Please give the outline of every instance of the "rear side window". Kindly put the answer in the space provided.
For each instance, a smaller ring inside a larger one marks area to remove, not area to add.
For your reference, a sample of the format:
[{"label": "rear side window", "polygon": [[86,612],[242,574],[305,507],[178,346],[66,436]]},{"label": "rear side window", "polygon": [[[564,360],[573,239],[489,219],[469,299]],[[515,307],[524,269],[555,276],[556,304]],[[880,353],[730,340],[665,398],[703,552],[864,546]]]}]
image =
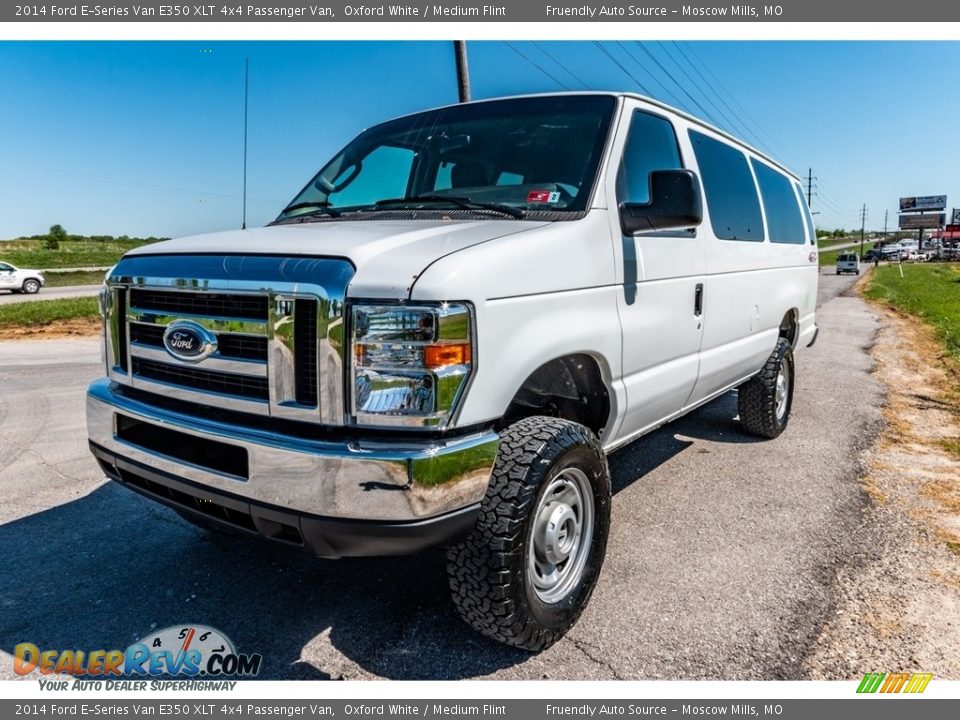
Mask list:
[{"label": "rear side window", "polygon": [[803,200],[804,194],[802,189],[799,184],[795,184],[794,186],[798,194],[801,199],[802,211],[803,216],[807,229],[810,244],[816,245],[816,234],[813,223],[812,218],[808,205]]},{"label": "rear side window", "polygon": [[714,233],[719,239],[754,241],[759,242],[764,239],[762,218],[755,184],[745,154],[735,148],[701,133],[691,130],[690,134],[705,191],[707,205]]},{"label": "rear side window", "polygon": [[672,125],[666,119],[640,111],[635,111],[631,119],[629,133],[618,178],[618,197],[620,202],[643,203],[649,202],[649,173],[655,170],[678,169],[682,167],[676,136]]},{"label": "rear side window", "polygon": [[790,181],[786,176],[755,159],[751,160],[757,178],[766,215],[767,225],[770,240],[775,243],[805,244],[804,224],[796,194]]}]

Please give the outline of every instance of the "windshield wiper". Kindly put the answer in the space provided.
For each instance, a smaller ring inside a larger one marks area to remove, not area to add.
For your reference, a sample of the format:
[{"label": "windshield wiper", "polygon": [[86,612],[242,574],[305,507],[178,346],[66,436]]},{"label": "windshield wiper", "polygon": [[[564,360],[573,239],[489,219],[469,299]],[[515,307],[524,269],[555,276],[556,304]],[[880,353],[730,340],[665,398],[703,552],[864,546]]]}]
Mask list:
[{"label": "windshield wiper", "polygon": [[310,201],[293,204],[284,208],[281,214],[285,215],[289,212],[309,208],[316,208],[318,212],[323,212],[335,217],[339,216],[340,212],[332,208],[328,202],[324,201]]},{"label": "windshield wiper", "polygon": [[390,206],[416,204],[424,202],[446,202],[460,208],[470,210],[481,209],[495,211],[521,220],[525,215],[524,211],[511,205],[475,201],[465,197],[436,194],[424,194],[409,197],[382,199],[375,203],[375,208],[385,208]]}]

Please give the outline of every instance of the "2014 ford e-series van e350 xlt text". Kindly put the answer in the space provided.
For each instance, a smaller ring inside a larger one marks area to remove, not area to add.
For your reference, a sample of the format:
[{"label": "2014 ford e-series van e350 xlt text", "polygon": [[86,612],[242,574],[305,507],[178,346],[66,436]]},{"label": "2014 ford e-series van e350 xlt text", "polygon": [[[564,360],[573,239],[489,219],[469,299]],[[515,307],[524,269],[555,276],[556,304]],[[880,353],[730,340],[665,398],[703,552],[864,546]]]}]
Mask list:
[{"label": "2014 ford e-series van e350 xlt text", "polygon": [[646,98],[626,94],[582,93],[516,97],[455,105],[402,117],[364,131],[331,159],[268,227],[191,237],[144,246],[128,253],[109,273],[101,295],[106,376],[89,387],[87,406],[90,446],[105,475],[205,528],[254,534],[326,557],[403,554],[446,545],[452,600],[467,624],[493,639],[528,650],[546,649],[577,621],[597,582],[606,550],[612,498],[607,453],[736,387],[741,423],[748,433],[773,439],[787,427],[793,397],[796,351],[815,342],[818,264],[814,230],[797,178],[773,160],[701,121]]}]

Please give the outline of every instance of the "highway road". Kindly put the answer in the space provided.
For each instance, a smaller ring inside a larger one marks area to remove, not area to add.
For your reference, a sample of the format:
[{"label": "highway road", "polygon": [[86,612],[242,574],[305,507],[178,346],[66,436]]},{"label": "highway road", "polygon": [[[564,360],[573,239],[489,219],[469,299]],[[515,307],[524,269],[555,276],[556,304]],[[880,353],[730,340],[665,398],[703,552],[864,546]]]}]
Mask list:
[{"label": "highway road", "polygon": [[176,514],[103,479],[86,447],[83,388],[103,372],[95,339],[0,342],[0,576],[10,580],[0,584],[0,678],[13,678],[10,654],[14,644],[28,640],[49,648],[123,648],[154,630],[181,623],[201,623],[222,630],[242,652],[263,654],[262,677],[272,679],[703,679],[800,679],[803,659],[834,608],[833,577],[858,552],[855,528],[867,500],[858,481],[858,455],[876,436],[884,394],[872,374],[867,350],[881,320],[861,300],[845,293],[855,278],[823,275],[821,279],[820,340],[798,355],[795,405],[788,430],[775,441],[759,441],[739,431],[733,392],[635,442],[610,457],[615,493],[608,556],[590,606],[567,638],[537,656],[509,649],[477,636],[459,621],[448,601],[442,552],[407,558],[324,561],[256,540],[205,532],[181,520]]},{"label": "highway road", "polygon": [[45,287],[35,294],[16,294],[8,292],[0,292],[0,305],[22,302],[30,302],[57,299],[87,297],[96,297],[101,285],[81,285],[77,286]]}]

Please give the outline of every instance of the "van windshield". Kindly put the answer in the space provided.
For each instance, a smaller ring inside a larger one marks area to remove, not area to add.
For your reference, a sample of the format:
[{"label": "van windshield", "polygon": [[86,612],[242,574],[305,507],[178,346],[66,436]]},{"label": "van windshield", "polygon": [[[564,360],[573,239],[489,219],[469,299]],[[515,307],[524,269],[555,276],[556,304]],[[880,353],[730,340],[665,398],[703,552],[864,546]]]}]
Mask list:
[{"label": "van windshield", "polygon": [[458,105],[400,118],[364,131],[328,162],[280,214],[278,221],[398,210],[483,212],[493,217],[562,216],[583,212],[589,202],[616,105],[615,97],[600,95],[575,95],[522,98]]}]

